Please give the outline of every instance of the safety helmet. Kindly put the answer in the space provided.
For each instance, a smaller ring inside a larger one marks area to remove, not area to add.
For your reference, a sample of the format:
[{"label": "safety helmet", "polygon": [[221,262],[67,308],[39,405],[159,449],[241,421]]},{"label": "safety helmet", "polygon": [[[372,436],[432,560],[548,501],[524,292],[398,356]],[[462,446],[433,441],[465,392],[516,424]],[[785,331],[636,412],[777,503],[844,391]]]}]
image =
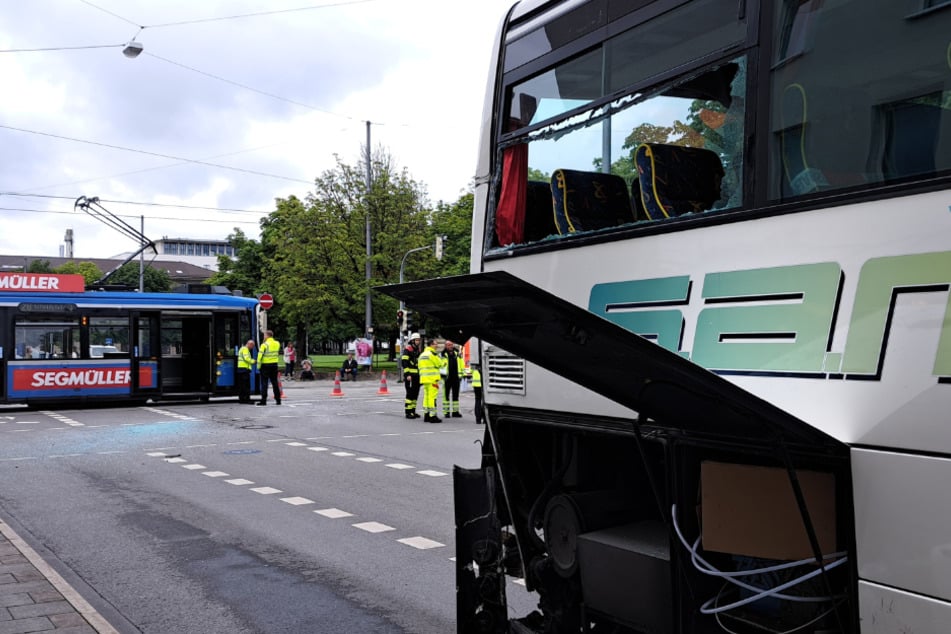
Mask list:
[{"label": "safety helmet", "polygon": [[412,333],[408,338],[409,341],[420,339],[420,335],[417,333]]}]

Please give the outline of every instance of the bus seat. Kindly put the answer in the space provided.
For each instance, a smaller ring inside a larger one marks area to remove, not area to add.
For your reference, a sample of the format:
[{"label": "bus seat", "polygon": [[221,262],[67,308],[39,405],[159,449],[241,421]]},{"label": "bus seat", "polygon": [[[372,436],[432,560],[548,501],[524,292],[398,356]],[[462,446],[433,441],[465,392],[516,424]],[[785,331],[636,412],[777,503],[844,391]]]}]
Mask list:
[{"label": "bus seat", "polygon": [[554,222],[552,193],[549,183],[545,181],[528,181],[528,185],[526,197],[525,231],[524,240],[528,242],[533,242],[558,233]]},{"label": "bus seat", "polygon": [[554,207],[554,220],[558,233],[563,235],[580,231],[588,231],[612,227],[634,222],[636,220],[625,181],[619,175],[564,169],[558,169],[553,172],[551,182],[551,191]]},{"label": "bus seat", "polygon": [[678,216],[686,213],[706,211],[711,208],[721,196],[720,186],[724,175],[723,166],[717,154],[709,150],[691,147],[660,144],[642,144],[635,150],[635,163],[637,168],[641,200],[647,218],[654,220]]}]

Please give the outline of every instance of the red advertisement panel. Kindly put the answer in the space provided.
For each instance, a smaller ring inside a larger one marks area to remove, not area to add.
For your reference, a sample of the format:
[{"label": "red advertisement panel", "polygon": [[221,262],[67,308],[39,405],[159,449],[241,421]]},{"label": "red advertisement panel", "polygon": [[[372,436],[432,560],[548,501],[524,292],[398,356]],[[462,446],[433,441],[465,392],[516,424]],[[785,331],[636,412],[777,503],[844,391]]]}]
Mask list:
[{"label": "red advertisement panel", "polygon": [[72,274],[32,273],[12,272],[0,272],[0,291],[34,292],[41,293],[59,292],[78,293],[84,292],[85,286],[85,281],[82,275]]}]

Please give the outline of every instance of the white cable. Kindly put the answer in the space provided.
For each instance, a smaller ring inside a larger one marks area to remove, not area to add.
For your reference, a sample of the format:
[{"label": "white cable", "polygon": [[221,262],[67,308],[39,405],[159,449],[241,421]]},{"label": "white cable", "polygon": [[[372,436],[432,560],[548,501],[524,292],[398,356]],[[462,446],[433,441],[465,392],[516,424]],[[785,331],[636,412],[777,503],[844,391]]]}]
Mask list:
[{"label": "white cable", "polygon": [[847,561],[846,553],[841,552],[823,556],[822,558],[841,557],[832,563],[773,588],[764,589],[744,582],[734,577],[762,574],[814,563],[812,558],[757,569],[732,572],[724,572],[719,570],[700,556],[697,551],[700,541],[699,536],[692,547],[686,540],[677,521],[677,508],[675,503],[672,507],[672,523],[676,533],[684,548],[691,552],[691,559],[694,565],[701,573],[722,578],[730,583],[757,593],[740,601],[728,605],[710,609],[709,605],[716,602],[717,596],[701,605],[701,613],[714,614],[731,609],[769,597],[798,602],[819,602],[832,601],[835,597],[807,597],[781,594],[779,591],[799,584],[821,573],[832,569]]}]

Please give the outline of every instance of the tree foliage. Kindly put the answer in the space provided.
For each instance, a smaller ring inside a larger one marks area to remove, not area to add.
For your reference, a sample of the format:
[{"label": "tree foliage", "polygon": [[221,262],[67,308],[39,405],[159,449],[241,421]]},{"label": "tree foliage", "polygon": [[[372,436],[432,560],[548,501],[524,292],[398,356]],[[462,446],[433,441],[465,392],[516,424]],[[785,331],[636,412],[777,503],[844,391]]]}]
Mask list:
[{"label": "tree foliage", "polygon": [[94,263],[86,261],[81,262],[77,262],[73,260],[65,263],[55,269],[54,273],[67,274],[79,274],[83,276],[87,286],[98,280],[102,277],[102,272]]},{"label": "tree foliage", "polygon": [[[173,286],[168,273],[164,270],[146,266],[143,272],[143,292],[169,292]],[[108,280],[108,284],[122,284],[134,289],[139,289],[139,262],[128,262],[115,271]]]}]

